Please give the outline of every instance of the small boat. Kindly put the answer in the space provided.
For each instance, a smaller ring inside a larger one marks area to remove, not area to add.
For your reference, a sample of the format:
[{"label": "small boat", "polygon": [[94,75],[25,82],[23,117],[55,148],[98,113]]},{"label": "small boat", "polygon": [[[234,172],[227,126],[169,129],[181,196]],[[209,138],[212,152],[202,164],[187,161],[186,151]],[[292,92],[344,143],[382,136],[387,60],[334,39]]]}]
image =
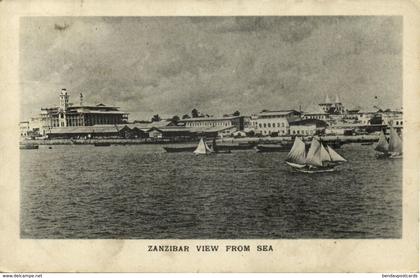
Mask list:
[{"label": "small boat", "polygon": [[216,140],[214,137],[212,144],[212,151],[217,154],[230,154],[231,152],[231,150],[227,148],[226,149],[222,149],[216,144]]},{"label": "small boat", "polygon": [[388,141],[387,139],[383,131],[382,131],[380,135],[379,140],[375,148],[375,150],[379,153],[375,156],[379,159],[391,159],[402,158],[402,149],[403,147],[402,140],[393,127],[391,125],[390,130],[390,136]]},{"label": "small boat", "polygon": [[201,138],[199,143],[197,147],[194,151],[193,153],[197,155],[207,155],[212,154],[215,152],[211,149],[210,149],[208,145],[204,142],[203,138]]},{"label": "small boat", "polygon": [[112,143],[104,142],[97,142],[93,144],[95,145],[93,146],[100,147],[104,147],[112,145],[110,144]]},{"label": "small boat", "polygon": [[276,145],[274,144],[270,145],[257,145],[256,147],[258,152],[285,152],[289,151],[290,147],[286,145],[278,144]]},{"label": "small boat", "polygon": [[326,147],[317,139],[314,137],[312,140],[309,150],[306,152],[305,144],[300,138],[296,137],[293,145],[288,155],[286,160],[286,164],[290,166],[294,170],[305,173],[315,173],[332,172],[337,170],[336,167],[339,164],[348,161],[334,150],[334,149],[327,145]]},{"label": "small boat", "polygon": [[39,149],[39,145],[35,144],[20,144],[19,148],[22,149]]},{"label": "small boat", "polygon": [[188,152],[193,152],[196,148],[195,146],[191,147],[189,146],[187,147],[163,147],[165,151],[171,153]]}]

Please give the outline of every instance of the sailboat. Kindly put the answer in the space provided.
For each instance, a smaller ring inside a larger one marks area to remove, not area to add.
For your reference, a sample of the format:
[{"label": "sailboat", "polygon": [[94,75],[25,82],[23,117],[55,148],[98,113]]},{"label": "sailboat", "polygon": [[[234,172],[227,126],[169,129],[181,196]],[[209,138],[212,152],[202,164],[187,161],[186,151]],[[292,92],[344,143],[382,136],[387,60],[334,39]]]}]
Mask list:
[{"label": "sailboat", "polygon": [[384,132],[381,132],[378,143],[375,148],[375,150],[381,153],[377,155],[377,158],[381,159],[382,158],[402,158],[402,140],[393,127],[391,125],[390,130],[390,135],[389,142],[386,138]]},{"label": "sailboat", "polygon": [[312,173],[331,172],[336,170],[336,166],[341,163],[347,161],[346,159],[336,152],[329,146],[325,148],[323,144],[319,140],[314,137],[312,140],[310,147],[306,154],[305,143],[298,137],[296,137],[293,145],[288,155],[286,160],[286,164],[298,171],[308,173]]},{"label": "sailboat", "polygon": [[199,155],[206,155],[214,153],[214,151],[208,147],[208,145],[204,142],[203,138],[201,138],[199,143],[196,149],[195,148],[194,154]]}]

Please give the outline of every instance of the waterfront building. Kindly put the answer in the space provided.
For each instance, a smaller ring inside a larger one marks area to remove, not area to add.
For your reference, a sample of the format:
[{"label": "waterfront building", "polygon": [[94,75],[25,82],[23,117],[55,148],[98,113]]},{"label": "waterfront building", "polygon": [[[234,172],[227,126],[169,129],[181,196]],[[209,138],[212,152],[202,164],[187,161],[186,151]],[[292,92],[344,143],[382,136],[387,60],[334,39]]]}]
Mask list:
[{"label": "waterfront building", "polygon": [[113,125],[100,125],[96,126],[79,126],[63,127],[59,127],[53,128],[48,130],[47,135],[48,139],[82,139],[105,138],[123,138],[123,134],[119,131],[123,128],[123,126]]},{"label": "waterfront building", "polygon": [[325,121],[317,119],[305,119],[301,120],[292,122],[289,123],[290,129],[290,135],[295,136],[293,135],[300,136],[309,136],[325,134],[325,131],[328,125]]},{"label": "waterfront building", "polygon": [[238,130],[244,130],[244,117],[242,116],[229,116],[227,117],[202,117],[196,118],[182,119],[178,121],[178,125],[182,126],[195,128],[196,127],[204,128],[219,127],[223,127],[225,128],[230,127],[234,127]]},{"label": "waterfront building", "polygon": [[30,128],[29,121],[23,121],[19,123],[20,136],[23,137],[28,137],[28,136],[30,133]]},{"label": "waterfront building", "polygon": [[171,139],[176,141],[177,140],[189,139],[194,136],[188,128],[177,126],[167,126],[165,127],[154,127],[150,128],[147,132],[149,138],[160,139]]},{"label": "waterfront building", "polygon": [[301,120],[301,112],[294,110],[285,110],[271,111],[265,110],[257,114],[255,118],[251,118],[254,126],[255,126],[255,133],[264,136],[283,136],[289,134],[289,123],[294,121]]},{"label": "waterfront building", "polygon": [[345,111],[345,109],[338,96],[337,94],[335,100],[336,101],[330,101],[329,96],[327,95],[324,103],[321,103],[319,104],[325,113],[330,114],[343,114]]},{"label": "waterfront building", "polygon": [[68,127],[89,126],[106,124],[111,125],[127,123],[128,119],[128,113],[120,111],[118,107],[105,105],[101,103],[96,105],[83,105],[83,95],[80,93],[80,105],[74,105],[69,102],[70,96],[66,89],[62,89],[59,96],[60,101],[59,106],[55,107],[41,108],[41,112],[40,119],[42,123],[42,128],[45,134],[45,130],[60,127]]},{"label": "waterfront building", "polygon": [[403,125],[403,114],[402,110],[393,110],[387,109],[383,111],[378,111],[378,114],[380,114],[382,120],[382,124],[392,126],[398,129],[401,129]]},{"label": "waterfront building", "polygon": [[319,103],[318,105],[312,104],[309,108],[305,109],[305,113],[304,111],[302,117],[304,119],[316,119],[326,121],[329,119],[329,114],[324,111],[324,110]]}]

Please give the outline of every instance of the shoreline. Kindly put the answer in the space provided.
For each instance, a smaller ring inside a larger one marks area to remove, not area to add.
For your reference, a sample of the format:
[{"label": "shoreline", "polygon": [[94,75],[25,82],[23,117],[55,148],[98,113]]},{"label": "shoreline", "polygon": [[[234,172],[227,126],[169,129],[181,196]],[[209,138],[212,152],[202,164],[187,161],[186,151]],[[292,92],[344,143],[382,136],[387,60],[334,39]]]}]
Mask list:
[{"label": "shoreline", "polygon": [[[178,145],[183,144],[196,144],[199,140],[189,140],[177,141],[165,139],[156,139],[152,140],[148,139],[134,139],[112,138],[98,138],[94,139],[90,139],[86,140],[82,139],[25,139],[20,141],[20,144],[37,145],[91,145],[99,143],[109,143],[115,145],[140,145],[147,144],[170,145],[174,144]],[[294,142],[291,136],[285,136],[283,137],[250,137],[217,139],[216,142],[219,144],[235,145],[240,144],[261,144],[259,145],[268,144],[290,143]],[[319,137],[325,142],[339,142],[343,144],[356,143],[364,143],[377,142],[379,139],[379,135],[371,135],[356,135],[352,136],[336,135],[329,135]],[[310,136],[303,137],[305,141],[313,137]]]}]

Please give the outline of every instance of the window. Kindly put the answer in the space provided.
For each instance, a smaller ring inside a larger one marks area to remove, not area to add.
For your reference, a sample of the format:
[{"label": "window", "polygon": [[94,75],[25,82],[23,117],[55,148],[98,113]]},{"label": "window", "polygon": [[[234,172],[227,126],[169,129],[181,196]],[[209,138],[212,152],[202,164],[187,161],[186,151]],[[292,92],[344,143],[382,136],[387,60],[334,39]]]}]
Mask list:
[{"label": "window", "polygon": [[267,124],[270,129],[271,125],[271,124],[269,123]]},{"label": "window", "polygon": [[266,124],[264,123],[263,125],[265,129],[266,125]]},{"label": "window", "polygon": [[262,128],[262,124],[260,122],[259,127]]}]

